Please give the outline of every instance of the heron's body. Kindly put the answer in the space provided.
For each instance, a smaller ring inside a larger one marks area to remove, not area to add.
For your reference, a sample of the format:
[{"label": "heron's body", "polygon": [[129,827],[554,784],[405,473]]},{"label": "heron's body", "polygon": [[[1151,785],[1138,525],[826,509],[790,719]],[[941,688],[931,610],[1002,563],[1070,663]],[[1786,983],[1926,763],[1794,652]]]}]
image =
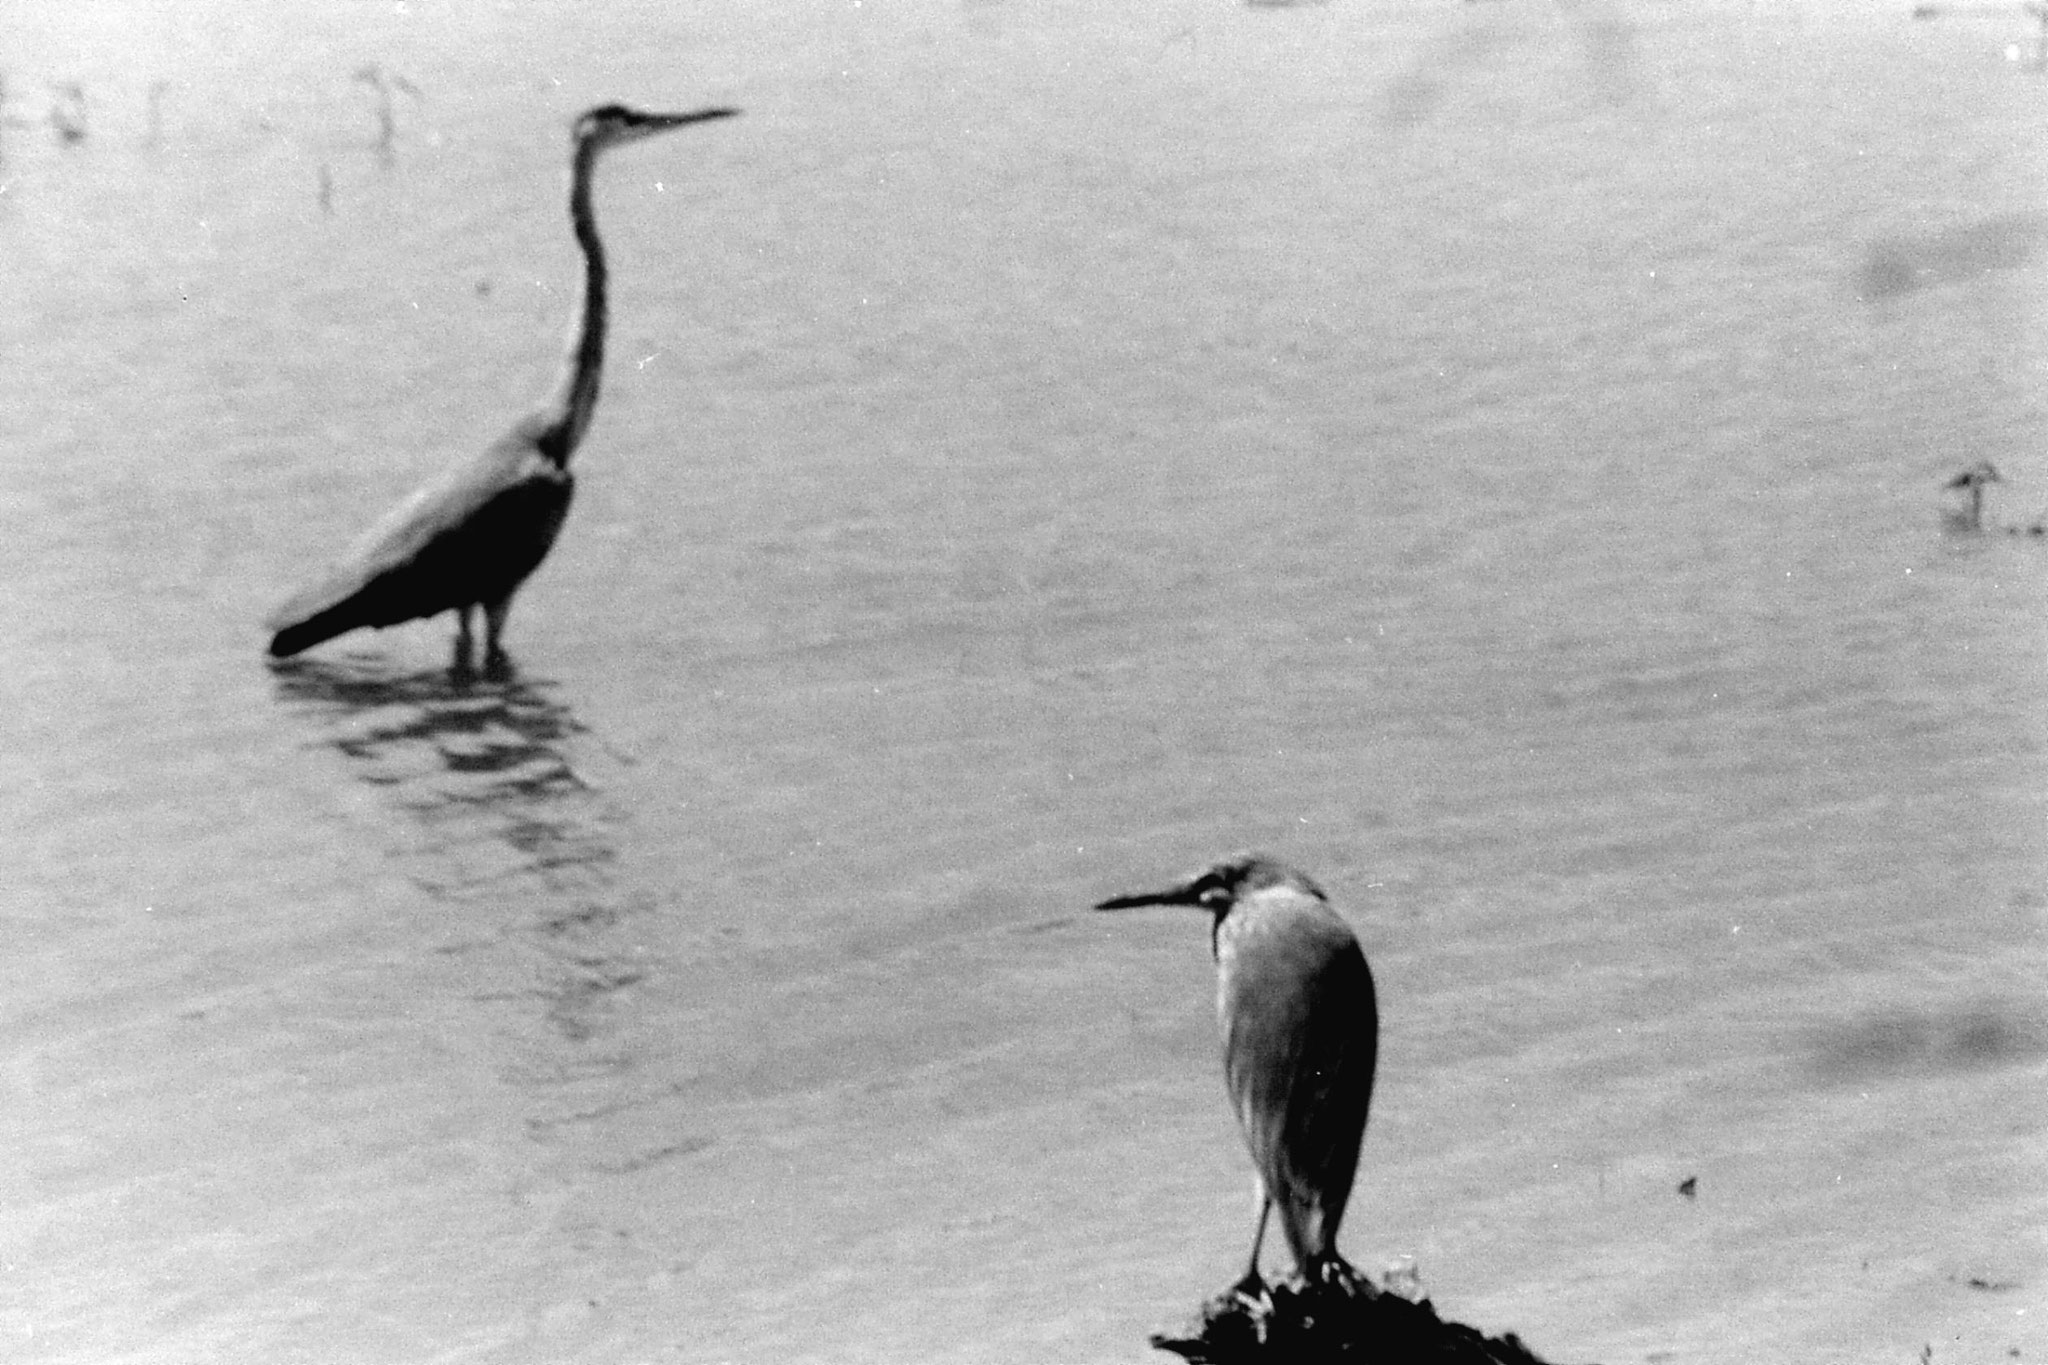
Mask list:
[{"label": "heron's body", "polygon": [[569,470],[544,455],[530,419],[490,447],[451,466],[372,527],[329,576],[290,598],[269,620],[275,632],[269,653],[282,658],[362,626],[381,628],[451,610],[460,613],[458,653],[466,656],[471,608],[483,608],[492,651],[512,596],[550,550],[567,514],[575,482]]},{"label": "heron's body", "polygon": [[1300,1269],[1307,1275],[1340,1260],[1335,1242],[1351,1189],[1368,1114],[1376,1064],[1378,1020],[1373,979],[1358,940],[1313,882],[1299,872],[1269,859],[1248,856],[1221,863],[1173,889],[1104,901],[1103,910],[1154,904],[1187,904],[1211,911],[1226,1084],[1262,1187],[1263,1202],[1247,1280],[1254,1282],[1267,1212],[1277,1208],[1284,1234]]},{"label": "heron's body", "polygon": [[1214,942],[1226,1083],[1246,1143],[1297,1263],[1305,1268],[1336,1253],[1336,1237],[1353,1181],[1367,1118],[1376,1063],[1377,1013],[1373,981],[1364,955],[1352,931],[1320,895],[1284,883],[1245,895],[1215,926]]},{"label": "heron's body", "polygon": [[458,616],[457,667],[468,667],[471,640],[470,614],[479,607],[485,616],[487,661],[502,661],[501,632],[513,595],[551,549],[566,516],[575,484],[568,463],[590,425],[599,393],[607,323],[607,270],[590,197],[596,161],[607,148],[686,124],[727,116],[736,111],[715,108],[686,114],[644,114],[618,106],[605,106],[585,113],[577,123],[571,167],[570,215],[585,261],[584,289],[560,379],[548,400],[482,453],[457,462],[378,522],[328,575],[290,598],[269,619],[271,655],[284,658],[359,627],[384,627],[453,610]]}]

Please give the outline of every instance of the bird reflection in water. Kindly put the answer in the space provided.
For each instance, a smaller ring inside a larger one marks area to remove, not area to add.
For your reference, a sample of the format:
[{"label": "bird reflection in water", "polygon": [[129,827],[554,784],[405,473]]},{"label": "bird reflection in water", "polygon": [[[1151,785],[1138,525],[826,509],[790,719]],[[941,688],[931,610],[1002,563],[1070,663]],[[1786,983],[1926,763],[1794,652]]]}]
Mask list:
[{"label": "bird reflection in water", "polygon": [[[546,683],[507,673],[483,680],[442,669],[399,673],[379,659],[345,656],[273,662],[279,697],[288,710],[315,724],[318,744],[341,752],[362,781],[388,792],[427,834],[420,847],[402,854],[413,882],[438,900],[490,912],[490,919],[470,921],[488,934],[487,945],[514,940],[545,953],[554,968],[541,988],[551,1025],[574,1042],[599,1033],[609,997],[639,981],[645,969],[619,927],[635,908],[614,874],[618,856],[609,832],[618,815],[603,793],[579,773],[570,755],[582,744],[604,751]],[[446,949],[459,952],[483,945],[472,940]]]}]

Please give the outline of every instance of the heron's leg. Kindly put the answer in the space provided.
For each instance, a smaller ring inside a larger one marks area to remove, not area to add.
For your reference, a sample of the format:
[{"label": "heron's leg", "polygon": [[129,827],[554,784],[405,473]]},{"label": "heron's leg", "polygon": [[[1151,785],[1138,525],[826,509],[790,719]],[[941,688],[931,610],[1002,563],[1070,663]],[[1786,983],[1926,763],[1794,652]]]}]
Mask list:
[{"label": "heron's leg", "polygon": [[456,609],[458,628],[451,669],[458,674],[466,674],[471,670],[473,643],[470,618],[472,607],[465,605]]},{"label": "heron's leg", "polygon": [[1254,1240],[1246,1273],[1234,1288],[1240,1295],[1255,1299],[1262,1297],[1266,1287],[1259,1271],[1259,1258],[1265,1231],[1273,1203],[1261,1182],[1259,1187],[1260,1209]]},{"label": "heron's leg", "polygon": [[485,668],[501,670],[508,665],[509,660],[502,647],[501,640],[504,624],[509,612],[511,598],[508,596],[496,602],[484,604],[484,612],[486,631]]}]

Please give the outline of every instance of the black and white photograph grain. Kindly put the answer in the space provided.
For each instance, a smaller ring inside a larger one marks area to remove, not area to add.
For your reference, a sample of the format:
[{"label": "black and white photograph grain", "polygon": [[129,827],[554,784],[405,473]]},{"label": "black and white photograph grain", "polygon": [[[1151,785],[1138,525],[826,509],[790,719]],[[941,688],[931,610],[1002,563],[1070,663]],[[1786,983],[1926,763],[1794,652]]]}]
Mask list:
[{"label": "black and white photograph grain", "polygon": [[0,8],[0,1361],[30,1365],[2048,1365],[2048,7],[2039,0],[545,0],[72,0]]}]

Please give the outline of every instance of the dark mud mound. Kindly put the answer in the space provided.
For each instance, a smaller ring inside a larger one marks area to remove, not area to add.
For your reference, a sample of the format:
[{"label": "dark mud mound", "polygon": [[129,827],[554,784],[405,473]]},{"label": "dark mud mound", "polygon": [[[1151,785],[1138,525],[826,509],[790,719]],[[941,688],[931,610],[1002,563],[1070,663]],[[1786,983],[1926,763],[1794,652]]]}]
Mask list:
[{"label": "dark mud mound", "polygon": [[1464,1325],[1442,1320],[1427,1299],[1411,1300],[1375,1286],[1347,1266],[1338,1265],[1312,1281],[1298,1276],[1275,1286],[1237,1286],[1206,1302],[1199,1319],[1185,1335],[1154,1334],[1152,1345],[1201,1365],[1278,1365],[1320,1365],[1324,1362],[1383,1365],[1547,1365],[1511,1333],[1496,1338]]}]

